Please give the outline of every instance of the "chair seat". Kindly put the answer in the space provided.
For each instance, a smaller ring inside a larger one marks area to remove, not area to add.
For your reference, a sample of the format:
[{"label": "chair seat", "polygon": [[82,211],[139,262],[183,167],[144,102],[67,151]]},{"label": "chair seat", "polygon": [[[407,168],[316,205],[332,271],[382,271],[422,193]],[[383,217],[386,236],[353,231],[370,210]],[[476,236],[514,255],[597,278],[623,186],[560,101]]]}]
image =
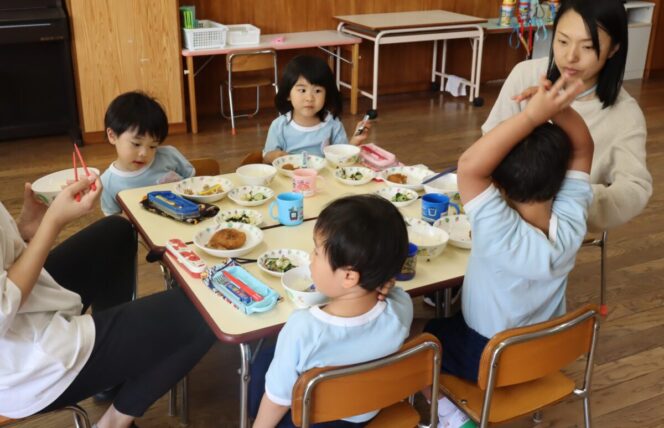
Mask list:
[{"label": "chair seat", "polygon": [[378,415],[377,414],[365,428],[411,428],[416,427],[419,422],[420,418],[419,414],[411,405],[404,401],[402,401],[381,410]]},{"label": "chair seat", "polygon": [[[494,391],[489,419],[489,423],[501,423],[533,412],[543,407],[560,401],[572,393],[576,387],[574,381],[558,371],[536,380],[516,385],[497,388]],[[462,403],[463,410],[475,421],[479,421],[485,392],[479,388],[477,384],[446,374],[441,374],[440,384],[444,393],[458,403]]]},{"label": "chair seat", "polygon": [[15,421],[15,420],[4,416],[0,416],[0,426],[3,426],[10,423]]},{"label": "chair seat", "polygon": [[[255,76],[241,76],[235,75],[232,80],[233,88],[252,88],[258,86],[268,86],[272,85],[272,81],[269,77]],[[229,82],[225,82],[226,86]]]}]

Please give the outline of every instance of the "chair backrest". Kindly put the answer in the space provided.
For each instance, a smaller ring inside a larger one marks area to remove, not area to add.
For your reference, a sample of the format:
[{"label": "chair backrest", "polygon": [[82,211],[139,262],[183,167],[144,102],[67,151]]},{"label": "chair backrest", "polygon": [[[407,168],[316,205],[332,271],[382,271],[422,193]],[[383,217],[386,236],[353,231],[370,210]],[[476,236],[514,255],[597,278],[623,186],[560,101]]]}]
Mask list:
[{"label": "chair backrest", "polygon": [[[343,367],[327,367],[311,369],[300,376],[293,389],[293,398],[291,408],[293,421],[298,426],[306,426],[310,423],[316,423],[335,420],[384,408],[405,398],[424,388],[436,385],[432,390],[432,398],[436,399],[442,351],[439,340],[428,333],[423,333],[404,344],[397,353],[374,361]],[[432,413],[437,414],[436,403],[432,404]]]},{"label": "chair backrest", "polygon": [[263,163],[263,156],[262,151],[258,150],[259,151],[253,151],[248,153],[243,159],[240,164],[240,166],[250,164]]},{"label": "chair backrest", "polygon": [[189,161],[195,169],[195,176],[212,176],[220,174],[220,168],[219,164],[215,159],[209,158],[198,158],[194,159],[190,159]]},{"label": "chair backrest", "polygon": [[230,72],[239,72],[256,71],[274,69],[276,74],[276,52],[272,49],[264,49],[266,50],[246,51],[226,55],[226,69]]},{"label": "chair backrest", "polygon": [[[478,386],[483,390],[521,383],[540,378],[561,369],[583,355],[588,355],[588,370],[591,365],[598,326],[598,311],[596,305],[589,304],[558,318],[529,326],[507,330],[496,335],[486,345],[481,358],[478,377]],[[590,375],[587,370],[586,377]]]}]

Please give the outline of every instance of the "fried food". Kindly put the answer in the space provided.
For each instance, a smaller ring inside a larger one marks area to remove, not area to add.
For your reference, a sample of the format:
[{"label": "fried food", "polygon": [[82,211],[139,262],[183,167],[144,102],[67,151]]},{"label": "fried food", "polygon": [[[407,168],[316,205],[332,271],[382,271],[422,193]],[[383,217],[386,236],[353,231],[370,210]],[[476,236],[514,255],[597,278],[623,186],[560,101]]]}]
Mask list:
[{"label": "fried food", "polygon": [[282,169],[291,171],[296,169],[296,168],[293,164],[289,163],[285,163],[287,164],[282,165]]},{"label": "fried food", "polygon": [[218,231],[212,236],[207,244],[208,248],[233,250],[241,247],[246,243],[246,234],[238,229],[226,228]]},{"label": "fried food", "polygon": [[398,173],[394,173],[396,174],[391,174],[387,176],[387,180],[391,181],[392,182],[400,184],[407,184],[408,177],[406,175]]}]

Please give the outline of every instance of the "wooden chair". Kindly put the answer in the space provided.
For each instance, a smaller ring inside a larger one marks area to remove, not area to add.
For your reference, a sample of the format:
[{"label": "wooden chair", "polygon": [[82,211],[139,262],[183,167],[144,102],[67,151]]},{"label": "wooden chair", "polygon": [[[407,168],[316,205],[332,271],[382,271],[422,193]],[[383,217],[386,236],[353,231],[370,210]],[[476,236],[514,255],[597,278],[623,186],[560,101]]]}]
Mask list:
[{"label": "wooden chair", "polygon": [[366,427],[372,428],[392,428],[417,427],[419,420],[419,414],[409,403],[402,400],[427,387],[432,388],[432,401],[430,412],[430,427],[437,427],[437,387],[442,353],[439,341],[432,335],[424,333],[407,342],[397,353],[380,359],[365,363],[342,367],[327,367],[311,369],[300,376],[293,389],[292,418],[295,425],[308,428],[311,424],[335,420],[372,411],[378,409],[382,409],[379,413]]},{"label": "wooden chair", "polygon": [[263,151],[259,150],[257,151],[253,151],[248,153],[243,159],[240,164],[240,166],[250,164],[263,163],[263,157],[262,152]]},{"label": "wooden chair", "polygon": [[4,427],[15,426],[20,423],[27,422],[46,417],[50,414],[57,412],[68,411],[72,412],[74,426],[77,428],[91,428],[91,424],[87,412],[81,407],[77,405],[64,406],[63,408],[44,413],[39,413],[25,418],[17,419],[12,419],[4,416],[0,416],[0,427]]},{"label": "wooden chair", "polygon": [[599,311],[602,316],[608,315],[608,305],[606,301],[606,247],[608,239],[608,231],[604,230],[599,238],[591,238],[584,240],[582,246],[592,246],[597,247],[601,250],[600,267],[600,307]]},{"label": "wooden chair", "polygon": [[220,166],[218,162],[214,159],[210,158],[197,158],[189,160],[189,161],[195,169],[195,176],[214,176],[220,174]]},{"label": "wooden chair", "polygon": [[[508,421],[526,414],[538,413],[543,407],[556,403],[573,394],[583,399],[585,427],[590,427],[590,404],[589,397],[593,360],[599,326],[597,305],[588,305],[556,319],[526,327],[512,329],[499,333],[492,338],[484,349],[480,363],[478,381],[474,383],[446,374],[441,374],[441,391],[482,427]],[[574,381],[559,370],[583,355],[587,356],[582,388],[577,388]]]},{"label": "wooden chair", "polygon": [[[227,75],[225,80],[220,85],[220,94],[221,112],[224,117],[231,119],[232,127],[232,135],[236,135],[235,118],[240,117],[252,117],[259,111],[260,103],[260,86],[273,86],[276,94],[278,89],[277,84],[277,68],[276,51],[272,49],[265,49],[263,50],[248,51],[226,54],[226,67]],[[240,88],[252,88],[253,86],[256,91],[256,106],[253,113],[241,114],[235,114],[233,99],[233,89]],[[224,110],[224,84],[228,92],[230,115],[227,115]],[[269,75],[265,72],[267,69],[272,71]]]}]

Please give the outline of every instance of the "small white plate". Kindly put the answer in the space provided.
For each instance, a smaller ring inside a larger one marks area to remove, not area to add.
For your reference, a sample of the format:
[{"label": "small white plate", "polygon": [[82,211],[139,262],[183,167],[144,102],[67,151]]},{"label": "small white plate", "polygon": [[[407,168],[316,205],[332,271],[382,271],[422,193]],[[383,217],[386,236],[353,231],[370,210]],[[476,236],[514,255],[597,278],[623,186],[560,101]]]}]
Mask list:
[{"label": "small white plate", "polygon": [[215,216],[215,221],[219,224],[229,222],[233,222],[251,224],[256,226],[260,226],[263,221],[263,216],[257,211],[250,209],[233,209],[229,210],[221,211]]},{"label": "small white plate", "polygon": [[466,215],[461,215],[450,214],[442,216],[434,222],[433,226],[441,229],[445,231],[449,234],[449,243],[454,246],[465,249],[471,249],[472,245],[472,237],[470,224]]},{"label": "small white plate", "polygon": [[[279,173],[289,177],[293,177],[293,170],[289,169],[284,169],[283,166],[290,164],[295,169],[304,168],[303,163],[303,154],[297,154],[295,155],[290,155],[282,156],[274,160],[272,163]],[[307,155],[307,163],[306,168],[311,168],[320,171],[326,166],[326,158],[313,155]]]},{"label": "small white plate", "polygon": [[[334,175],[335,179],[343,184],[347,185],[356,186],[363,185],[369,183],[375,176],[375,172],[369,168],[363,167],[339,167],[334,171]],[[360,177],[356,179],[351,178],[352,176],[360,173]]]},{"label": "small white plate", "polygon": [[[401,187],[384,187],[377,191],[376,194],[386,199],[396,206],[399,207],[405,207],[411,204],[418,200],[418,195],[416,191],[409,189]],[[397,195],[399,195],[403,198],[407,198],[407,200],[396,201]]]},{"label": "small white plate", "polygon": [[[263,232],[257,227],[249,224],[228,222],[204,229],[198,232],[194,237],[193,241],[196,246],[205,252],[215,257],[223,258],[228,257],[239,257],[249,252],[263,241]],[[227,228],[235,229],[243,232],[246,236],[246,240],[243,246],[239,248],[230,250],[210,248],[207,244],[212,236],[218,231]]]},{"label": "small white plate", "polygon": [[292,265],[291,269],[297,267],[304,266],[308,267],[310,263],[310,255],[305,251],[297,249],[278,249],[276,250],[271,250],[264,253],[258,258],[257,263],[259,268],[270,275],[280,277],[286,272],[283,272],[272,270],[267,267],[267,263],[268,259],[277,259],[283,257],[289,259]]},{"label": "small white plate", "polygon": [[[233,188],[233,182],[229,179],[216,176],[198,176],[185,179],[177,183],[173,191],[178,195],[200,203],[211,203],[220,200],[225,197],[228,192]],[[221,187],[221,191],[207,195],[201,194],[201,192],[218,185]]]},{"label": "small white plate", "polygon": [[[388,168],[380,172],[379,176],[384,180],[387,185],[397,187],[407,188],[413,190],[422,190],[423,187],[422,182],[426,177],[432,175],[432,171],[425,168],[409,166],[401,166],[395,167]],[[406,177],[406,183],[398,183],[390,180],[387,178],[398,173]]]},{"label": "small white plate", "polygon": [[[243,186],[232,189],[227,196],[234,202],[242,206],[255,206],[262,205],[274,196],[274,191],[267,187],[259,186]],[[259,195],[263,195],[264,199],[256,199]]]}]

